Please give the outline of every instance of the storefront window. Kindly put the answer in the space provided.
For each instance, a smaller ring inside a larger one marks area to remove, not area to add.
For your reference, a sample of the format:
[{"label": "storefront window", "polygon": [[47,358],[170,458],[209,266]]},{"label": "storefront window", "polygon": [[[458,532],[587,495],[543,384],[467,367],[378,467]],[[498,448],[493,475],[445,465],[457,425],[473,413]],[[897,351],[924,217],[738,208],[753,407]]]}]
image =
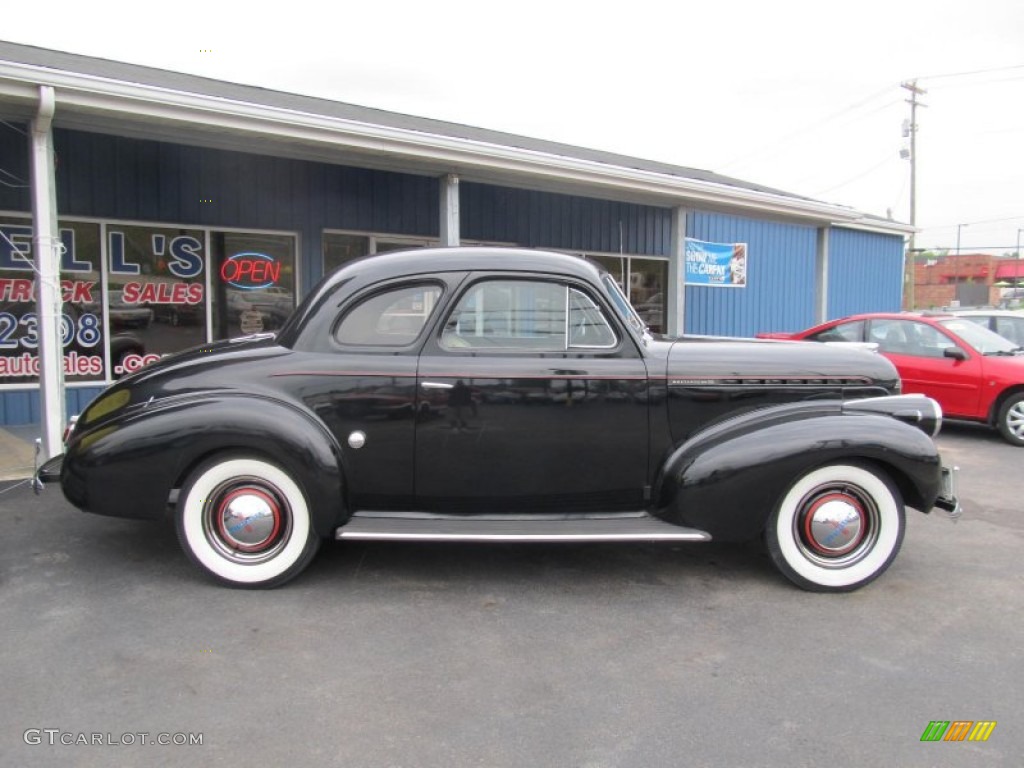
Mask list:
[{"label": "storefront window", "polygon": [[436,241],[419,238],[415,238],[335,232],[323,232],[323,253],[324,275],[328,274],[349,261],[368,255],[399,250],[405,250],[436,245]]},{"label": "storefront window", "polygon": [[[98,224],[60,222],[58,226],[62,249],[60,264],[60,286],[64,303],[61,324],[65,378],[66,382],[101,381],[104,377],[104,342],[100,269],[100,229]],[[25,218],[0,217],[0,384],[24,385],[37,383],[39,379],[39,330],[36,297],[35,257],[31,221]]]},{"label": "storefront window", "polygon": [[[296,238],[288,235],[211,231],[205,229],[126,224],[60,221],[59,226],[61,244],[60,281],[63,303],[62,329],[66,382],[101,382],[130,373],[166,354],[204,344],[209,340],[208,323],[215,339],[279,328],[295,307]],[[39,378],[35,259],[31,219],[26,216],[0,216],[0,385],[36,385]]]},{"label": "storefront window", "polygon": [[213,261],[212,285],[213,337],[218,340],[242,335],[277,330],[293,312],[296,301],[295,262],[295,237],[282,235],[216,231],[211,233],[211,246]]},{"label": "storefront window", "polygon": [[112,373],[114,378],[134,370],[164,354],[181,350],[206,342],[205,295],[205,239],[203,230],[112,224],[107,226],[108,265],[107,294],[107,318],[110,335]]},{"label": "storefront window", "polygon": [[623,277],[623,267],[626,259],[618,257],[587,254],[588,259],[595,262],[607,270],[622,290],[626,293],[627,289]]},{"label": "storefront window", "polygon": [[325,232],[323,236],[323,251],[324,275],[328,274],[347,262],[366,255],[370,254],[370,236]]},{"label": "storefront window", "polygon": [[668,261],[637,258],[629,258],[629,300],[643,321],[653,333],[664,333],[665,325],[665,314],[666,292],[668,281]]},{"label": "storefront window", "polygon": [[427,247],[430,244],[420,241],[392,240],[387,240],[379,238],[375,238],[374,249],[374,253],[381,253],[395,251],[407,250],[417,248]]},{"label": "storefront window", "polygon": [[[599,264],[607,270],[628,298],[645,325],[654,333],[664,333],[665,325],[665,309],[668,281],[668,261],[626,256],[619,257],[615,256],[587,254],[587,258]],[[628,273],[628,281],[623,277]]]}]

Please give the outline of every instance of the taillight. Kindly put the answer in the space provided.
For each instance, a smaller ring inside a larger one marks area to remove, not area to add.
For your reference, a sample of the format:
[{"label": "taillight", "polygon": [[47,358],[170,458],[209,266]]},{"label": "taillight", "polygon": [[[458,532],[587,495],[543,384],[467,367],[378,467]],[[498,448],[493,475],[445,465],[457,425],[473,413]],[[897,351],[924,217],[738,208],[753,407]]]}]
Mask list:
[{"label": "taillight", "polygon": [[70,440],[78,420],[79,416],[77,414],[70,417],[64,430],[62,439],[64,446],[67,446]]}]

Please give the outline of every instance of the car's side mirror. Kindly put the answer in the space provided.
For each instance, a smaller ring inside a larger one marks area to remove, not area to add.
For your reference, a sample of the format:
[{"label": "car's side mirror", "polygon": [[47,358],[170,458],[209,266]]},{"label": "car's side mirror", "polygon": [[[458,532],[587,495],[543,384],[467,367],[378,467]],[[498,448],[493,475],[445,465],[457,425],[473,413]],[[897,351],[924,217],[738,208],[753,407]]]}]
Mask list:
[{"label": "car's side mirror", "polygon": [[961,348],[957,346],[953,346],[951,347],[946,347],[943,352],[944,357],[951,358],[961,361],[966,361],[968,357],[967,353]]}]

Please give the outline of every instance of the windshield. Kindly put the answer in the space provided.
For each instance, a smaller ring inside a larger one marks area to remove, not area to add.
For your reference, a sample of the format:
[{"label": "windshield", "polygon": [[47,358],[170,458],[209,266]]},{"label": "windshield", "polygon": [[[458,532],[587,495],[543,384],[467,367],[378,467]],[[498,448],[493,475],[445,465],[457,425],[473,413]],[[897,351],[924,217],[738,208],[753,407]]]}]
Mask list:
[{"label": "windshield", "polygon": [[646,327],[617,284],[610,274],[602,274],[602,280],[609,294],[616,311],[629,328],[640,338],[645,341],[650,338]]},{"label": "windshield", "polygon": [[995,333],[969,320],[962,318],[954,318],[940,321],[939,324],[955,334],[981,354],[986,355],[1012,354],[1016,351],[1021,349],[1018,345]]}]

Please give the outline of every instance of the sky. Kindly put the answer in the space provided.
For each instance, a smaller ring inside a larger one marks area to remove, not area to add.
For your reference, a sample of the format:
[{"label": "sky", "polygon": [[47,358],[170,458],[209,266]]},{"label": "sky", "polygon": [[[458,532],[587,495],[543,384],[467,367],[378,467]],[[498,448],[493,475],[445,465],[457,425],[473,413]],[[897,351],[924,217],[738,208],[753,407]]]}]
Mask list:
[{"label": "sky", "polygon": [[565,0],[409,0],[261,3],[182,0],[171,4],[52,0],[43,4],[13,3],[4,11],[0,39],[465,124],[706,170],[906,222],[910,220],[910,163],[899,154],[910,145],[902,130],[911,113],[903,83],[915,80],[924,89],[917,119],[917,247],[1012,254],[1024,228],[1024,3],[1019,0],[861,0],[853,4],[824,0],[636,0],[613,2]]}]

